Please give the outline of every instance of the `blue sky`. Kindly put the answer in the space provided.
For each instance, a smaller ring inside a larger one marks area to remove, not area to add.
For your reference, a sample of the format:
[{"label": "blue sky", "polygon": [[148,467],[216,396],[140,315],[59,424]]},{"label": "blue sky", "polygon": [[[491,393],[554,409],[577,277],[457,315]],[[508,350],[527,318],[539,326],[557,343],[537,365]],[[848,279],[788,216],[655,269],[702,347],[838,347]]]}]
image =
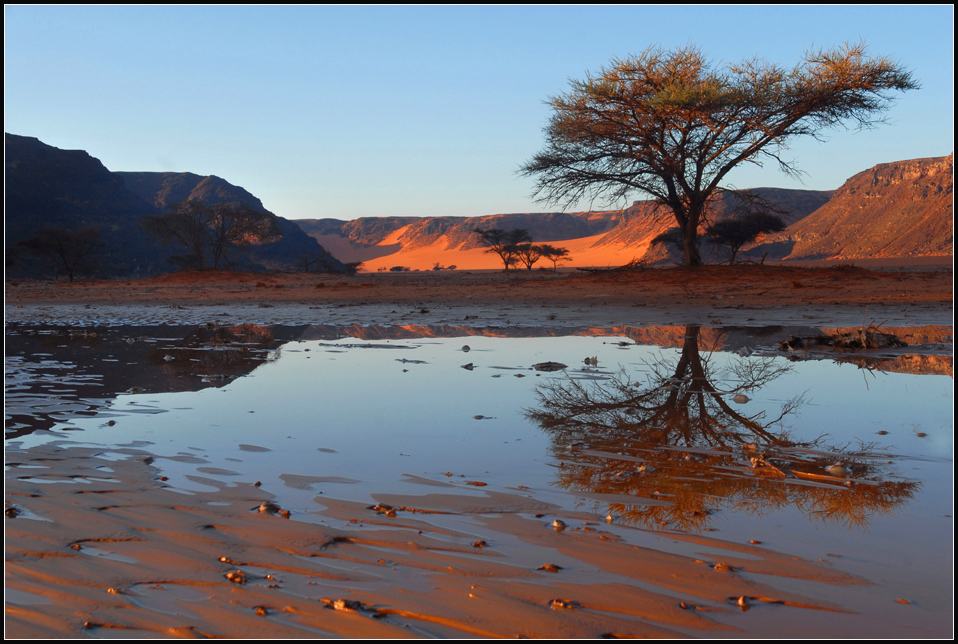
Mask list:
[{"label": "blue sky", "polygon": [[395,215],[458,216],[556,210],[532,201],[533,180],[517,176],[516,169],[541,148],[549,111],[545,99],[568,88],[568,80],[654,45],[671,48],[694,44],[716,61],[736,62],[756,56],[791,68],[809,49],[865,40],[872,54],[890,56],[911,69],[923,88],[903,94],[888,115],[892,124],[862,132],[830,131],[827,142],[796,141],[787,153],[806,174],[802,184],[770,167],[742,169],[729,177],[735,187],[837,188],[850,176],[880,162],[951,154],[954,144],[954,15],[952,6],[628,7],[375,7],[7,6],[5,10],[5,132],[30,136],[62,149],[85,149],[112,170],[172,171],[214,174],[251,191],[274,213],[289,218],[354,217]]}]

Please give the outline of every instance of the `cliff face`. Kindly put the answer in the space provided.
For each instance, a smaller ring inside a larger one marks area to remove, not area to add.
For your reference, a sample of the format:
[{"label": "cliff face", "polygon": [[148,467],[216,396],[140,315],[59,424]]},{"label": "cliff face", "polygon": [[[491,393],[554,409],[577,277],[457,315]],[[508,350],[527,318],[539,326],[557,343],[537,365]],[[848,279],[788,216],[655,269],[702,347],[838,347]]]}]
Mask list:
[{"label": "cliff face", "polygon": [[953,195],[954,167],[952,154],[946,157],[917,159],[877,165],[848,179],[827,204],[769,241],[787,242],[793,245],[786,259],[839,259],[953,255]]},{"label": "cliff face", "polygon": [[[370,270],[397,265],[429,270],[434,264],[455,265],[459,268],[501,268],[498,258],[483,253],[475,228],[527,229],[535,243],[545,243],[568,248],[578,266],[622,264],[636,257],[657,261],[679,261],[678,256],[670,257],[665,247],[649,248],[650,240],[673,224],[669,212],[657,212],[649,201],[638,201],[623,210],[574,213],[514,213],[465,218],[457,217],[397,217],[363,218],[351,221],[329,219],[296,221],[304,230],[346,261],[364,261]],[[751,191],[782,210],[787,223],[797,222],[828,201],[832,192],[759,188]],[[712,215],[716,220],[726,217],[742,203],[733,196],[724,193],[716,201]],[[712,250],[709,255],[712,261],[722,261],[719,250]]]},{"label": "cliff face", "polygon": [[154,206],[162,212],[183,201],[196,200],[211,204],[226,203],[239,203],[269,214],[276,219],[281,237],[275,241],[250,247],[248,253],[250,261],[272,270],[295,268],[303,258],[320,263],[329,270],[339,271],[343,269],[343,264],[324,249],[319,243],[291,221],[277,216],[266,209],[261,200],[240,186],[236,186],[215,175],[203,176],[191,173],[153,172],[115,172],[117,176],[121,177],[127,189]]},{"label": "cliff face", "polygon": [[[800,259],[840,259],[939,256],[953,255],[953,154],[946,157],[909,160],[879,165],[849,178],[837,192],[759,188],[749,190],[780,210],[789,227],[782,233],[766,236],[740,252],[739,258]],[[335,247],[343,259],[366,261],[366,269],[375,270],[397,265],[429,270],[434,264],[455,265],[459,268],[500,268],[497,258],[482,253],[474,228],[527,228],[536,243],[551,243],[570,249],[575,266],[620,265],[636,258],[652,263],[682,261],[676,251],[665,245],[650,247],[651,239],[674,224],[668,211],[656,212],[650,202],[640,200],[624,210],[582,213],[526,213],[467,218],[369,218],[352,221],[318,220],[296,222],[324,244]],[[722,193],[716,200],[710,217],[717,221],[735,211],[739,204],[735,196]],[[702,240],[702,256],[708,263],[727,261],[728,251]]]},{"label": "cliff face", "polygon": [[30,236],[40,228],[50,225],[71,228],[90,226],[111,227],[119,222],[138,222],[143,216],[156,213],[156,208],[125,188],[123,181],[112,173],[98,160],[82,150],[63,150],[44,144],[36,138],[5,134],[5,232],[8,244]]},{"label": "cliff face", "polygon": [[244,204],[261,211],[267,212],[261,201],[242,187],[233,185],[216,176],[202,176],[191,173],[151,172],[121,172],[113,173],[122,179],[126,188],[154,206],[161,211],[165,211],[175,204],[190,200],[198,200],[211,204],[233,202]]}]

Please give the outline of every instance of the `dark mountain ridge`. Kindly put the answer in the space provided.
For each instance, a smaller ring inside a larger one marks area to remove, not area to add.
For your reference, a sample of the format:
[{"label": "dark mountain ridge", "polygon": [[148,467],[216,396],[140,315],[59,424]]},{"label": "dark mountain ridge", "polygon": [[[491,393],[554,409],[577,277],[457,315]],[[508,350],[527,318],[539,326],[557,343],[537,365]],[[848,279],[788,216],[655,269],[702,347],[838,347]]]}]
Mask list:
[{"label": "dark mountain ridge", "polygon": [[[174,204],[184,200],[197,199],[211,204],[238,202],[275,217],[281,236],[277,241],[252,246],[246,252],[236,249],[237,267],[249,270],[292,270],[305,256],[333,271],[342,271],[345,267],[295,224],[268,211],[260,200],[244,189],[215,176],[205,177],[191,173],[141,172],[111,172],[98,160],[82,150],[62,150],[45,144],[36,138],[7,134],[5,139],[5,243],[8,249],[45,227],[52,226],[73,230],[91,226],[99,228],[104,244],[96,255],[94,275],[105,277],[145,276],[174,270],[168,259],[177,249],[164,247],[141,228],[143,217],[165,212]],[[15,254],[17,261],[6,269],[9,275],[20,277],[48,276],[52,269],[42,262]]]}]

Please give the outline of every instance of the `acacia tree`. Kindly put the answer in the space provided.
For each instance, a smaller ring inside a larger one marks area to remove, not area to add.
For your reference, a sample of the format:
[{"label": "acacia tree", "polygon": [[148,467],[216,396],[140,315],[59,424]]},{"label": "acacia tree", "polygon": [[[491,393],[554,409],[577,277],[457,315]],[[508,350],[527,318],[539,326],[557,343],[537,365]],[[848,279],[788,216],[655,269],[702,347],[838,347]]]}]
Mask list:
[{"label": "acacia tree", "polygon": [[187,250],[186,255],[173,257],[176,262],[202,270],[208,267],[217,269],[223,261],[228,259],[229,250],[234,246],[245,246],[272,240],[280,235],[275,218],[268,214],[239,203],[228,203],[212,205],[195,200],[190,200],[174,205],[168,213],[144,218],[142,224],[145,229],[166,244],[177,242]]},{"label": "acacia tree", "polygon": [[528,243],[518,244],[515,248],[515,255],[519,263],[525,266],[531,272],[533,265],[542,257],[541,246],[532,244]]},{"label": "acacia tree", "polygon": [[729,265],[734,264],[737,253],[744,245],[753,241],[761,234],[783,231],[786,226],[784,220],[779,216],[764,212],[753,212],[740,217],[734,217],[717,222],[709,226],[706,231],[706,235],[716,244],[727,247],[730,252]]},{"label": "acacia tree", "polygon": [[18,244],[27,253],[54,263],[57,273],[61,270],[66,273],[70,282],[74,281],[76,274],[80,271],[88,268],[88,260],[97,248],[103,246],[99,228],[92,226],[76,230],[66,229],[48,225]]},{"label": "acacia tree", "polygon": [[903,66],[885,57],[869,57],[864,43],[807,53],[796,67],[789,69],[757,59],[714,67],[695,46],[669,51],[651,47],[640,55],[619,60],[582,81],[570,80],[571,90],[548,100],[555,111],[546,129],[546,147],[519,169],[521,174],[536,178],[535,195],[539,201],[570,206],[581,199],[602,199],[611,204],[634,192],[649,194],[661,213],[671,215],[681,232],[686,265],[701,265],[697,236],[709,201],[720,189],[729,171],[744,163],[773,162],[788,175],[801,174],[794,164],[780,155],[792,138],[805,135],[820,139],[824,130],[854,125],[861,129],[877,126],[894,101],[893,92],[919,88],[919,84]]},{"label": "acacia tree", "polygon": [[538,246],[541,256],[553,263],[553,272],[556,273],[558,264],[561,261],[571,259],[570,251],[567,248],[557,247],[547,244],[543,244]]},{"label": "acacia tree", "polygon": [[506,271],[518,261],[517,251],[522,244],[531,244],[532,240],[527,229],[514,229],[509,231],[497,228],[489,229],[475,228],[474,233],[480,236],[480,244],[487,248],[486,252],[498,255],[503,262]]}]

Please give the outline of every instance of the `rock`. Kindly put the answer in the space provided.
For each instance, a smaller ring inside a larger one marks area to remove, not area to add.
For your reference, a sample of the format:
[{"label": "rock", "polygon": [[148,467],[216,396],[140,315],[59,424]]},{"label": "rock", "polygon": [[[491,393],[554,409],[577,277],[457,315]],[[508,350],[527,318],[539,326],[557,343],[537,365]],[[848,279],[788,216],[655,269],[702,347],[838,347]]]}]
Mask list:
[{"label": "rock", "polygon": [[549,372],[554,372],[563,370],[568,368],[568,366],[562,363],[549,361],[550,362],[545,362],[534,364],[533,367],[536,371]]}]

